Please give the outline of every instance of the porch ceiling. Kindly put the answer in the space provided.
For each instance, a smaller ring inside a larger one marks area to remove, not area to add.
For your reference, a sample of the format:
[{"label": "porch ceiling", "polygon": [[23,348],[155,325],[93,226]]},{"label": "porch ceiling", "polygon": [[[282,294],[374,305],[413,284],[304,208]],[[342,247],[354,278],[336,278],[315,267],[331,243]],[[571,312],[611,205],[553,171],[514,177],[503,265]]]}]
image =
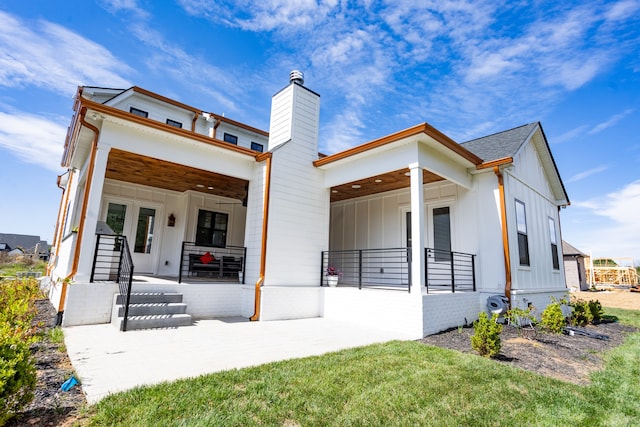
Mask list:
[{"label": "porch ceiling", "polygon": [[[332,187],[331,190],[331,202],[341,201],[358,197],[366,196],[394,190],[410,187],[410,177],[405,174],[409,172],[409,169],[398,170],[379,175],[369,177],[365,179],[358,180]],[[440,181],[445,179],[425,169],[423,172],[423,184]],[[353,188],[353,186],[361,186],[358,188]]]},{"label": "porch ceiling", "polygon": [[246,198],[248,181],[182,165],[132,153],[117,149],[110,149],[106,171],[106,178],[180,192],[191,190],[207,194],[221,196],[239,200]]}]

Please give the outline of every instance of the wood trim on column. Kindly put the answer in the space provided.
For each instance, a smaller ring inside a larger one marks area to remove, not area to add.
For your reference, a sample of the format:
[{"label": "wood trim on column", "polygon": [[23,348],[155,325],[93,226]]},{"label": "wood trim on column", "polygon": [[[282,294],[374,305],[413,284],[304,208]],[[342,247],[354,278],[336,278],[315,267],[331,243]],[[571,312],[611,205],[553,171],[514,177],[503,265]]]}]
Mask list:
[{"label": "wood trim on column", "polygon": [[254,313],[250,318],[251,321],[256,321],[260,319],[261,301],[261,288],[265,280],[266,266],[267,238],[269,211],[271,177],[272,153],[268,152],[258,157],[259,162],[265,158],[266,162],[265,185],[264,190],[263,213],[262,234],[260,268],[259,278],[255,285]]},{"label": "wood trim on column", "polygon": [[62,234],[65,230],[61,227],[62,223],[66,217],[67,213],[69,197],[69,192],[73,179],[74,174],[69,169],[69,177],[66,188],[59,187],[60,178],[64,175],[58,176],[58,187],[64,190],[62,194],[58,213],[58,220],[56,224],[56,228],[54,234],[54,240],[52,244],[55,249],[54,256],[50,258],[49,263],[45,274],[50,275],[53,269],[52,265],[52,261],[56,262],[59,253],[59,249],[62,238]]},{"label": "wood trim on column", "polygon": [[500,203],[500,207],[502,219],[501,223],[504,259],[505,271],[505,296],[507,299],[509,308],[511,308],[511,292],[512,280],[510,260],[509,242],[508,235],[506,215],[506,204],[503,175],[500,170],[499,166],[494,166],[493,170],[498,179],[498,184]]},{"label": "wood trim on column", "polygon": [[99,129],[85,120],[87,108],[83,107],[80,112],[80,123],[84,126],[91,130],[94,134],[88,167],[86,182],[84,190],[82,209],[75,245],[71,271],[63,282],[58,312],[64,311],[64,305],[68,283],[75,275],[77,272],[82,240],[84,233],[84,228],[89,194],[93,177],[98,142],[100,131]]}]

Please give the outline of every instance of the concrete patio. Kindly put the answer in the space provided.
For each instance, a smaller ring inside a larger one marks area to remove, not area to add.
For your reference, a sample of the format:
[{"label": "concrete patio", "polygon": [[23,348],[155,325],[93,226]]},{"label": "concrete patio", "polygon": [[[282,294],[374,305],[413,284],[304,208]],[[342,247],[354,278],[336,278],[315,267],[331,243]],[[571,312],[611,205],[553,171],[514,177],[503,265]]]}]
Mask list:
[{"label": "concrete patio", "polygon": [[338,350],[398,339],[410,339],[397,332],[384,331],[324,318],[278,321],[249,322],[239,317],[213,320],[201,320],[188,327],[121,332],[109,324],[71,327],[64,329],[66,347],[89,403],[94,404],[109,394],[130,389],[137,386],[154,384],[226,370],[247,367],[271,362],[322,354]]}]

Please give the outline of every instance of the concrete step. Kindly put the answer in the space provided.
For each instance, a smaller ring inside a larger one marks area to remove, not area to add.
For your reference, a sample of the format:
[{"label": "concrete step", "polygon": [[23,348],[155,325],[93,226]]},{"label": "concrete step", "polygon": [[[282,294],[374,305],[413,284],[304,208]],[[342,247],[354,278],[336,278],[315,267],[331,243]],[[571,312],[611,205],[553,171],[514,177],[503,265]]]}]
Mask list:
[{"label": "concrete step", "polygon": [[[158,303],[182,303],[182,294],[176,293],[146,292],[148,293],[131,293],[130,298],[130,304]],[[116,300],[116,304],[122,305],[125,298],[120,294],[118,294]]]},{"label": "concrete step", "polygon": [[[136,304],[130,304],[128,312],[129,316],[135,316],[173,314],[185,314],[187,306],[185,303],[138,303]],[[118,309],[118,317],[124,317],[124,307],[121,305],[117,305]]]},{"label": "concrete step", "polygon": [[[131,316],[128,318],[127,325],[127,331],[134,330],[162,328],[176,328],[182,326],[190,326],[192,323],[191,315],[187,314],[168,314],[164,315],[153,315]],[[121,330],[122,326],[123,318],[118,317],[116,326]]]}]

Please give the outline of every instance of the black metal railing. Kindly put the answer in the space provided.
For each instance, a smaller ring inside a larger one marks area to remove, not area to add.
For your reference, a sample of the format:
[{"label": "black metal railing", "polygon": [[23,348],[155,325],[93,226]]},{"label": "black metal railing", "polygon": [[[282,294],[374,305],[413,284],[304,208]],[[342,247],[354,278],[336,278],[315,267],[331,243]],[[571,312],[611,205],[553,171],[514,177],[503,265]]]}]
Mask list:
[{"label": "black metal railing", "polygon": [[90,281],[92,283],[96,280],[115,281],[118,285],[124,311],[123,316],[123,321],[121,325],[121,330],[126,332],[132,284],[134,271],[134,267],[130,251],[126,237],[116,235],[96,234],[96,243]]},{"label": "black metal railing", "polygon": [[471,254],[441,250],[429,248],[425,248],[425,279],[427,292],[434,290],[452,291],[450,292],[476,290],[475,273],[475,255]]},{"label": "black metal railing", "polygon": [[376,288],[410,290],[411,282],[411,248],[389,248],[387,249],[373,249],[330,251],[322,251],[322,267],[320,280],[321,286],[327,286],[329,282],[328,270],[333,270],[338,273],[340,286],[349,286],[361,288]]},{"label": "black metal railing", "polygon": [[207,277],[222,281],[236,281],[240,283],[244,283],[244,274],[246,262],[246,248],[237,246],[218,247],[202,245],[197,245],[193,242],[185,242],[182,243],[181,257],[180,259],[179,284],[186,277]]}]

